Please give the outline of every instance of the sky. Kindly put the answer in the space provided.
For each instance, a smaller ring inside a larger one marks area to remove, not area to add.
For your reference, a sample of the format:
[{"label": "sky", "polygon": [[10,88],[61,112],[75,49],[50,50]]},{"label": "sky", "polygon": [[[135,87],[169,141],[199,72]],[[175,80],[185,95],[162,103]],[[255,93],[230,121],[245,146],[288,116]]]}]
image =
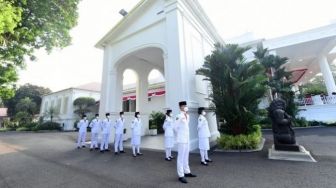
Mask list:
[{"label": "sky", "polygon": [[[98,40],[102,38],[122,17],[118,12],[122,9],[129,11],[137,4],[138,0],[82,0],[79,5],[79,14],[78,25],[70,31],[72,38],[72,44],[64,49],[57,49],[48,54],[43,50],[36,51],[37,60],[33,62],[27,60],[25,69],[20,71],[18,84],[21,85],[27,83],[47,87],[54,91],[85,84],[92,82],[101,82],[103,57],[103,51],[94,47]],[[252,33],[257,38],[264,38],[268,39],[285,35],[306,30],[336,22],[336,0],[198,0],[220,35],[225,40],[247,33]],[[124,84],[128,84],[134,82],[135,78],[132,72],[124,72],[127,76],[124,80]],[[154,72],[149,77],[155,77],[159,74]]]}]

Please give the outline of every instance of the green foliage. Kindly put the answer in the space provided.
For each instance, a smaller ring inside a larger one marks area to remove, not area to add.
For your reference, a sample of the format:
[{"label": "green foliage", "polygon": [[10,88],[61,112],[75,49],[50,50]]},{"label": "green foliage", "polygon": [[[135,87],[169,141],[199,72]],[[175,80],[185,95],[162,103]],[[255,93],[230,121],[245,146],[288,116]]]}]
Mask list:
[{"label": "green foliage", "polygon": [[211,82],[212,90],[210,97],[216,109],[216,113],[219,118],[219,120],[224,122],[220,128],[222,134],[238,135],[243,134],[249,134],[251,127],[256,121],[256,115],[260,100],[264,95],[266,91],[266,84],[267,78],[264,73],[265,71],[264,67],[257,61],[247,61],[242,54],[250,48],[242,48],[237,45],[231,44],[222,45],[220,44],[215,44],[215,50],[205,58],[204,65],[195,73],[204,76],[206,80]]},{"label": "green foliage", "polygon": [[298,112],[298,108],[294,101],[294,93],[291,88],[293,84],[290,80],[292,75],[292,73],[285,70],[284,64],[288,63],[288,58],[275,55],[268,55],[268,50],[263,48],[262,46],[258,46],[257,50],[254,54],[256,58],[264,67],[268,76],[268,80],[267,84],[271,91],[274,99],[276,94],[286,101],[287,105],[286,112],[294,118]]},{"label": "green foliage", "polygon": [[47,121],[49,122],[45,122],[41,124],[38,124],[36,127],[35,126],[33,130],[35,131],[42,130],[56,130],[61,131],[61,125],[59,123],[53,122]]},{"label": "green foliage", "polygon": [[80,117],[81,117],[83,113],[84,114],[91,112],[91,109],[89,109],[95,105],[95,99],[90,97],[80,97],[76,99],[73,103],[74,106],[76,110],[73,112],[75,113]]},{"label": "green foliage", "polygon": [[315,95],[326,94],[327,92],[324,81],[323,80],[322,76],[315,76],[315,79],[311,82],[305,84],[301,86],[299,86],[300,94],[301,92],[302,97],[309,95],[313,96]]},{"label": "green foliage", "polygon": [[69,45],[71,41],[69,30],[77,24],[77,16],[78,18],[77,8],[79,0],[24,0],[10,0],[6,1],[2,0],[0,2],[0,86],[0,98],[5,99],[12,97],[14,93],[15,83],[18,79],[17,71],[21,68],[24,68],[24,57],[30,57],[31,61],[35,59],[33,55],[35,49],[45,48],[49,52],[51,52],[53,48],[62,48]]},{"label": "green foliage", "polygon": [[149,129],[158,129],[158,133],[162,133],[164,132],[163,128],[163,124],[165,119],[165,114],[164,114],[161,112],[157,112],[153,111],[150,115],[149,124]]},{"label": "green foliage", "polygon": [[240,150],[253,149],[257,149],[262,137],[261,129],[259,125],[253,125],[253,131],[250,132],[252,133],[247,134],[231,135],[225,134],[223,134],[217,139],[218,147],[227,150]]},{"label": "green foliage", "polygon": [[19,126],[27,124],[31,122],[32,120],[32,116],[27,112],[21,111],[23,112],[20,112],[16,113],[15,117],[14,118],[19,124]]},{"label": "green foliage", "polygon": [[13,116],[18,112],[16,109],[16,107],[18,103],[21,99],[29,98],[36,104],[36,108],[30,113],[33,114],[38,114],[40,111],[42,96],[47,94],[51,93],[51,90],[48,88],[46,88],[30,84],[25,84],[17,89],[15,92],[15,93],[14,97],[11,98],[4,101],[5,105],[8,109],[8,112],[9,116]]},{"label": "green foliage", "polygon": [[302,117],[300,118],[295,118],[293,122],[293,126],[296,127],[308,127],[309,126],[309,122],[304,118]]},{"label": "green foliage", "polygon": [[29,128],[25,127],[20,127],[15,130],[17,131],[31,131]]},{"label": "green foliage", "polygon": [[52,120],[56,117],[58,117],[59,113],[59,111],[54,107],[48,107],[50,108],[46,110],[44,114],[44,118],[45,117],[49,118],[52,123],[54,121]]}]

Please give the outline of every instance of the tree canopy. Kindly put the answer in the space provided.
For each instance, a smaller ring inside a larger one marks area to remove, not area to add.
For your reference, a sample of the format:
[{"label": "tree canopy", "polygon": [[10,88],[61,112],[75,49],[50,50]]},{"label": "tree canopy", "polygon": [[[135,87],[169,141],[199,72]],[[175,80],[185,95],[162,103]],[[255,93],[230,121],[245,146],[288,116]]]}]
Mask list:
[{"label": "tree canopy", "polygon": [[29,98],[30,99],[36,104],[36,108],[35,109],[32,113],[35,114],[39,113],[42,100],[42,96],[47,94],[51,93],[51,90],[48,88],[46,88],[34,85],[29,84],[25,84],[16,90],[15,93],[14,97],[4,101],[5,105],[8,109],[8,114],[11,116],[13,116],[18,112],[16,108],[17,104],[19,103],[21,99]]},{"label": "tree canopy", "polygon": [[20,68],[24,68],[24,57],[30,57],[33,61],[35,58],[33,54],[35,49],[45,48],[49,53],[54,48],[62,48],[68,46],[71,42],[69,30],[77,24],[77,16],[78,18],[77,7],[80,0],[5,0],[0,0],[0,98],[7,99],[14,95],[15,82],[18,80],[17,70]]},{"label": "tree canopy", "polygon": [[90,108],[95,105],[95,99],[94,99],[90,97],[80,97],[76,99],[75,99],[73,103],[73,104],[75,107],[76,108],[74,112],[75,113],[79,116],[83,115],[83,114],[91,112],[91,110]]}]

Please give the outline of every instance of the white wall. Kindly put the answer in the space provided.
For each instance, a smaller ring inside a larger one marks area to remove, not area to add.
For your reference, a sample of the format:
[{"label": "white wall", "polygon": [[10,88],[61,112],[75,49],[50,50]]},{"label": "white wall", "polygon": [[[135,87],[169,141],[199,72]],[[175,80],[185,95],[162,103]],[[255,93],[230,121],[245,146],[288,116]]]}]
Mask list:
[{"label": "white wall", "polygon": [[303,106],[299,107],[299,110],[298,117],[303,117],[307,120],[310,121],[317,120],[315,121],[332,122],[336,122],[336,105],[332,104],[325,104],[323,105],[319,105]]},{"label": "white wall", "polygon": [[[56,108],[58,104],[58,101],[62,101],[59,107],[60,109],[58,117],[55,117],[54,120],[58,122],[62,125],[64,125],[64,130],[73,130],[74,128],[73,126],[75,121],[79,118],[76,114],[72,113],[74,112],[73,103],[74,100],[80,97],[91,97],[95,99],[96,101],[100,99],[100,94],[99,92],[69,88],[70,89],[66,89],[59,92],[55,92],[45,96],[43,96],[41,106],[40,117],[43,117],[46,112],[51,106]],[[44,120],[51,120],[47,117],[45,117]],[[51,105],[53,102],[53,106]]]}]

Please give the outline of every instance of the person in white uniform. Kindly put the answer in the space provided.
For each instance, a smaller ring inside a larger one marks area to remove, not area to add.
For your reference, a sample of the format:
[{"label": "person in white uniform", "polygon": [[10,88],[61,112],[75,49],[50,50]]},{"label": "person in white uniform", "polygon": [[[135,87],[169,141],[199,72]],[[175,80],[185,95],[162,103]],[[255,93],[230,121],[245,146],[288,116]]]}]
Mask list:
[{"label": "person in white uniform", "polygon": [[124,121],[125,121],[123,116],[124,114],[124,112],[120,112],[120,117],[116,120],[116,124],[114,125],[115,131],[115,139],[114,143],[115,151],[115,155],[118,155],[119,151],[121,153],[125,153],[123,149],[123,142],[124,126]]},{"label": "person in white uniform", "polygon": [[132,122],[131,126],[132,134],[131,143],[132,145],[133,157],[136,157],[138,155],[143,155],[140,151],[141,138],[141,134],[142,124],[140,117],[140,113],[139,112],[135,112],[135,118]]},{"label": "person in white uniform", "polygon": [[104,151],[109,151],[108,147],[110,134],[112,125],[112,120],[110,118],[110,113],[106,113],[106,117],[101,124],[102,134],[102,136],[100,148],[100,152],[104,153]]},{"label": "person in white uniform", "polygon": [[83,113],[82,118],[77,124],[77,128],[79,129],[78,134],[77,147],[79,150],[82,146],[84,148],[86,147],[85,144],[87,130],[88,124],[87,116],[84,114]]},{"label": "person in white uniform", "polygon": [[91,140],[90,151],[92,151],[94,147],[95,149],[96,150],[100,149],[98,147],[98,138],[100,130],[100,128],[101,124],[100,126],[101,121],[99,119],[99,114],[95,114],[95,117],[91,122],[89,126],[91,129]]},{"label": "person in white uniform", "polygon": [[208,156],[208,151],[210,148],[209,139],[211,135],[210,136],[210,132],[207,120],[205,116],[206,114],[205,109],[204,107],[200,107],[199,109],[198,107],[198,115],[199,113],[198,123],[197,130],[198,128],[199,146],[201,158],[201,165],[207,166],[208,164],[208,162],[212,162],[212,161]]},{"label": "person in white uniform", "polygon": [[189,116],[187,112],[188,110],[187,103],[186,101],[182,101],[178,103],[181,111],[180,114],[177,115],[174,129],[176,133],[177,139],[178,148],[177,165],[178,180],[182,183],[188,183],[185,177],[196,177],[196,175],[192,174],[190,170],[189,163],[189,120]]},{"label": "person in white uniform", "polygon": [[174,131],[172,115],[172,110],[167,110],[166,113],[166,117],[163,126],[164,131],[165,147],[165,154],[166,152],[165,160],[167,161],[171,161],[173,158],[171,151],[174,146]]}]

